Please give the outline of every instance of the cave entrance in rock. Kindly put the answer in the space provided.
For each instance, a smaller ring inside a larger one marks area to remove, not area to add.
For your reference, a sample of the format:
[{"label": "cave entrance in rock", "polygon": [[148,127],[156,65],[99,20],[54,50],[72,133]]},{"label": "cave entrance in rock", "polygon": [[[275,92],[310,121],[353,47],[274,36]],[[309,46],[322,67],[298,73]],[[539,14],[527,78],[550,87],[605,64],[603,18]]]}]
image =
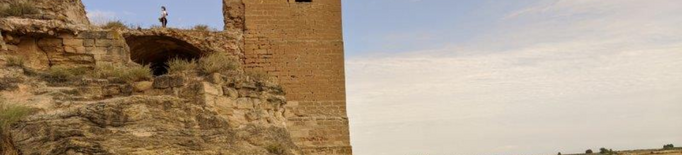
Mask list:
[{"label": "cave entrance in rock", "polygon": [[131,52],[131,59],[135,62],[142,65],[149,65],[152,71],[155,76],[163,75],[168,73],[168,66],[167,62],[173,58],[177,58],[187,60],[195,60],[201,57],[202,53],[198,48],[184,41],[170,37],[154,36],[131,36],[125,38]]}]

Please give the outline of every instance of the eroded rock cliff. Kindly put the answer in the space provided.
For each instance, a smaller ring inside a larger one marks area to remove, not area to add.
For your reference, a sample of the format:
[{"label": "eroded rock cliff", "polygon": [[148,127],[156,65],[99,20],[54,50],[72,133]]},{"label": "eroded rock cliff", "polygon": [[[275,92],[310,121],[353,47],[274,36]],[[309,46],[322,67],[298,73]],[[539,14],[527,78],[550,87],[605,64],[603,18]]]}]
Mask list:
[{"label": "eroded rock cliff", "polygon": [[166,75],[158,77],[151,81],[128,83],[105,79],[79,78],[62,82],[47,82],[38,76],[32,76],[20,67],[1,67],[0,80],[9,82],[0,84],[7,87],[0,92],[9,102],[21,104],[35,109],[36,112],[10,128],[16,148],[24,154],[301,154],[289,137],[284,118],[286,100],[280,87],[273,83],[238,74],[229,75],[217,74],[206,76],[188,74]]},{"label": "eroded rock cliff", "polygon": [[[202,32],[174,29],[122,30],[103,29],[89,25],[82,10],[71,8],[66,4],[76,3],[75,8],[82,7],[80,0],[66,2],[58,1],[34,1],[42,12],[39,17],[31,15],[16,17],[0,18],[0,95],[4,103],[28,107],[34,112],[5,129],[9,134],[0,137],[4,141],[0,145],[15,148],[19,154],[258,154],[302,154],[290,136],[285,115],[289,113],[285,108],[286,102],[284,91],[274,80],[253,74],[246,74],[240,66],[235,66],[228,72],[200,73],[198,68],[193,68],[186,72],[163,73],[154,77],[144,75],[140,78],[125,77],[116,73],[143,68],[141,62],[166,61],[189,53],[191,57],[179,57],[187,61],[195,61],[213,53],[227,53],[234,57],[241,57],[241,42],[233,35],[242,35],[235,32]],[[123,67],[103,76],[96,73],[108,66]],[[14,1],[0,0],[0,7]],[[41,7],[59,3],[55,8]],[[162,69],[172,69],[166,64],[162,64]],[[11,144],[4,142],[11,134]]]}]

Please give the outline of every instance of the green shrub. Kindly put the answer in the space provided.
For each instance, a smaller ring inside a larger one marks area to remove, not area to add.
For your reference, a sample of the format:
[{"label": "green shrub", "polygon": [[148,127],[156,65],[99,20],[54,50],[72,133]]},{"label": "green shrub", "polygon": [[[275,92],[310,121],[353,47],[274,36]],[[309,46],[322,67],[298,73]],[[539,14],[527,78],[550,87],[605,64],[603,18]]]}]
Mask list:
[{"label": "green shrub", "polygon": [[6,66],[13,67],[24,67],[25,63],[25,59],[23,57],[15,56],[9,56],[8,58],[7,56],[7,61]]},{"label": "green shrub", "polygon": [[169,73],[173,74],[178,73],[182,73],[193,70],[197,68],[197,64],[196,61],[192,60],[186,60],[178,58],[173,58],[175,59],[172,59],[167,62],[168,66],[168,69]]},{"label": "green shrub", "polygon": [[226,73],[231,71],[235,71],[239,68],[240,64],[237,58],[228,55],[228,54],[220,52],[216,52],[204,57],[199,60],[199,68],[201,72],[208,75],[208,74],[219,73]]},{"label": "green shrub", "polygon": [[14,104],[10,104],[5,101],[3,100],[5,99],[0,99],[0,128],[3,132],[13,124],[17,122],[23,118],[31,114],[32,110],[31,108],[24,106]]},{"label": "green shrub", "polygon": [[149,66],[142,66],[128,67],[120,65],[115,65],[108,64],[102,65],[97,66],[92,76],[96,78],[106,79],[111,78],[115,78],[124,82],[134,82],[148,80],[152,79],[153,75]]},{"label": "green shrub", "polygon": [[116,20],[114,21],[110,21],[101,26],[102,28],[107,29],[129,29],[128,26],[121,21],[120,20]]},{"label": "green shrub", "polygon": [[612,149],[607,149],[602,147],[601,149],[600,147],[600,151],[599,153],[604,155],[608,155],[615,154]]},{"label": "green shrub", "polygon": [[213,30],[207,25],[200,24],[195,26],[192,28],[192,29],[196,31],[203,31],[207,32]]},{"label": "green shrub", "polygon": [[673,149],[676,147],[672,144],[667,144],[663,146],[663,149],[668,150]]},{"label": "green shrub", "polygon": [[88,69],[86,68],[78,67],[74,67],[56,66],[52,67],[42,76],[46,81],[51,82],[66,82],[71,80],[79,76],[82,76],[88,73]]},{"label": "green shrub", "polygon": [[0,154],[14,155],[18,155],[19,151],[17,150],[15,145],[12,140],[12,135],[10,131],[10,127],[25,117],[31,114],[34,111],[30,108],[25,106],[7,103],[3,98],[0,98]]},{"label": "green shrub", "polygon": [[280,144],[271,144],[265,147],[265,148],[269,153],[277,155],[281,155],[285,154],[285,150],[286,151]]},{"label": "green shrub", "polygon": [[9,4],[9,7],[4,9],[0,10],[0,17],[22,16],[24,15],[31,14],[37,14],[39,13],[38,9],[36,9],[32,3],[26,2],[25,3],[19,2],[13,2]]},{"label": "green shrub", "polygon": [[593,152],[593,150],[589,149],[585,151],[585,154],[592,154]]}]

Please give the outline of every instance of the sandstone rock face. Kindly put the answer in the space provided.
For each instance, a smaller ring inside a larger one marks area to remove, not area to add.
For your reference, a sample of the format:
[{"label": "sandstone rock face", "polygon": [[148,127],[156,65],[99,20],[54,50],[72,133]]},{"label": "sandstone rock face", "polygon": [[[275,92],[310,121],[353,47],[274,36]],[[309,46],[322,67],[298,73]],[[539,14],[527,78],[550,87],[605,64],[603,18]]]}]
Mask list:
[{"label": "sandstone rock face", "polygon": [[9,7],[10,3],[18,2],[25,3],[30,2],[35,8],[39,10],[39,14],[27,15],[22,16],[28,18],[38,19],[55,20],[59,20],[75,24],[90,24],[86,14],[85,8],[81,0],[0,0],[0,7]]},{"label": "sandstone rock face", "polygon": [[[254,81],[244,77],[220,75],[219,80],[208,81],[196,75],[185,76],[179,75],[160,77],[155,80],[170,80],[168,87],[158,87],[144,91],[133,91],[132,84],[110,82],[104,79],[83,79],[66,83],[69,87],[59,87],[51,86],[34,77],[23,75],[21,68],[9,67],[0,71],[4,75],[18,75],[22,80],[16,88],[0,91],[3,96],[14,96],[8,100],[12,102],[31,101],[24,104],[40,111],[30,116],[19,124],[12,127],[13,139],[18,149],[24,154],[202,154],[302,154],[293,142],[286,127],[286,121],[284,117],[286,100],[278,86],[268,82]],[[178,84],[175,79],[184,79],[183,85]],[[235,91],[240,95],[224,95]]]}]

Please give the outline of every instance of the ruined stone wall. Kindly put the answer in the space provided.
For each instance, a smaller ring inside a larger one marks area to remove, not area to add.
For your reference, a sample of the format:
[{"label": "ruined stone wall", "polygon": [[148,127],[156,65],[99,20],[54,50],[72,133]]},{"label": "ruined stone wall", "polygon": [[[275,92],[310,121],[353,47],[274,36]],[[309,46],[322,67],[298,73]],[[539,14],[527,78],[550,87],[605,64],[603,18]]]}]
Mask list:
[{"label": "ruined stone wall", "polygon": [[243,9],[243,18],[238,18],[242,11],[230,11],[230,8],[226,8],[226,25],[227,29],[232,28],[239,29],[240,22],[244,22],[244,63],[247,71],[263,71],[277,77],[287,93],[289,112],[287,116],[289,129],[296,144],[305,152],[309,154],[352,154],[349,135],[348,120],[346,112],[344,61],[341,16],[341,0],[314,0],[310,2],[296,2],[292,0],[240,0],[224,0],[225,4],[240,5],[244,7],[231,7],[233,9]]},{"label": "ruined stone wall", "polygon": [[4,46],[0,51],[0,54],[17,55],[22,57],[26,60],[29,67],[37,69],[46,69],[53,66],[86,67],[91,68],[98,64],[108,63],[111,64],[127,64],[130,59],[130,53],[123,37],[118,31],[104,30],[93,30],[81,29],[74,27],[63,27],[64,23],[56,20],[44,21],[40,21],[25,19],[0,19],[0,24],[3,38],[0,42],[3,42]]},{"label": "ruined stone wall", "polygon": [[55,20],[60,20],[65,21],[76,24],[88,24],[90,23],[86,15],[85,8],[81,0],[0,0],[0,8],[4,8],[9,7],[9,4],[18,2],[21,3],[28,3],[35,7],[39,12],[38,14],[28,15],[23,16],[26,18],[40,19]]}]

